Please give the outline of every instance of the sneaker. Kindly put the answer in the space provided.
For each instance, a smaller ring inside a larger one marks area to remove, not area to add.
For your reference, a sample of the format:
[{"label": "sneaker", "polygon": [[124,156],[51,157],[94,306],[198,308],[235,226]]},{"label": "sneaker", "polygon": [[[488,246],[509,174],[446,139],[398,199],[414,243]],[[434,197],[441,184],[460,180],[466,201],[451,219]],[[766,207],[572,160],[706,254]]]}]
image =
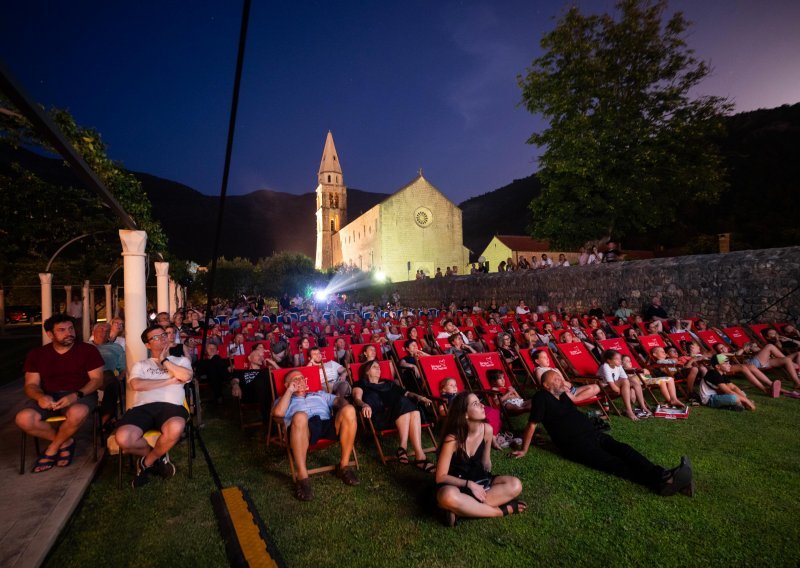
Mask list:
[{"label": "sneaker", "polygon": [[781,382],[778,380],[774,380],[771,387],[771,392],[772,398],[779,398],[781,391]]},{"label": "sneaker", "polygon": [[170,460],[169,455],[167,454],[158,459],[151,467],[155,472],[156,474],[165,479],[173,477],[176,473],[176,469],[174,465]]},{"label": "sneaker", "polygon": [[144,457],[140,457],[136,462],[137,468],[137,472],[132,482],[132,487],[137,488],[141,487],[149,483],[150,479],[150,474],[153,470],[153,466],[148,467],[144,465]]},{"label": "sneaker", "polygon": [[700,406],[701,402],[699,396],[695,393],[691,393],[688,398],[688,403],[692,406]]},{"label": "sneaker", "polygon": [[648,413],[642,409],[637,408],[633,411],[636,416],[636,417],[641,419],[649,416],[649,413]]},{"label": "sneaker", "polygon": [[495,437],[495,440],[498,446],[502,449],[506,449],[509,447],[509,443],[508,439],[504,436],[503,435],[499,435]]}]

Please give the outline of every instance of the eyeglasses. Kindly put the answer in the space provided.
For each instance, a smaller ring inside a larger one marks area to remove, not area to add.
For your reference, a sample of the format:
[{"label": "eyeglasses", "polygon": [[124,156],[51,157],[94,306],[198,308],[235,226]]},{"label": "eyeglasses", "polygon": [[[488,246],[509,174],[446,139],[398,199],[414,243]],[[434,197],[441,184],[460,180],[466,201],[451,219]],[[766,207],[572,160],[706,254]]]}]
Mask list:
[{"label": "eyeglasses", "polygon": [[157,340],[161,340],[164,338],[168,337],[168,334],[166,332],[162,333],[153,335],[148,338],[148,342],[150,341]]}]

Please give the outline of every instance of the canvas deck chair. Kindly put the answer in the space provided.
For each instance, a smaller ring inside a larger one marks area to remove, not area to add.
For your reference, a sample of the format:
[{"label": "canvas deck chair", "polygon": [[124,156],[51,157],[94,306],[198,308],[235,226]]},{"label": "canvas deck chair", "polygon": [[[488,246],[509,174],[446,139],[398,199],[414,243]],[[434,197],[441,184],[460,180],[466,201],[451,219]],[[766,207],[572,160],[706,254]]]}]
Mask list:
[{"label": "canvas deck chair", "polygon": [[[398,434],[398,430],[394,428],[378,429],[371,418],[364,418],[361,412],[357,412],[365,430],[371,433],[382,464],[386,465],[388,461],[398,459],[394,456],[387,456],[384,451],[382,445],[381,440]],[[381,380],[388,380],[397,382],[401,385],[403,384],[392,362],[388,360],[379,361],[381,372]],[[432,423],[427,419],[427,415],[421,407],[420,412],[422,423],[421,427],[424,434],[426,431],[431,440],[432,446],[423,449],[427,453],[436,451],[436,441],[432,429]],[[350,365],[351,381],[355,387],[358,380],[359,371],[363,363],[354,363]]]},{"label": "canvas deck chair", "polygon": [[[287,374],[295,370],[302,372],[308,383],[308,392],[316,392],[323,389],[318,368],[314,367],[297,367],[274,370],[270,372],[273,400],[277,401],[286,391],[284,381]],[[271,440],[286,448],[293,482],[297,481],[297,472],[296,467],[289,443],[288,430],[282,418],[276,418],[270,414],[270,425],[266,444],[270,445]],[[308,446],[308,454],[319,451],[339,443],[338,440],[321,439],[316,443]],[[335,470],[336,464],[307,469],[309,476]],[[348,465],[359,469],[358,459],[355,447],[354,446],[351,460]],[[273,425],[276,429],[276,435],[272,437]]]},{"label": "canvas deck chair", "polygon": [[[558,350],[566,364],[567,378],[571,381],[586,383],[595,383],[602,386],[602,381],[597,375],[599,369],[599,365],[583,343],[557,344]],[[607,401],[617,415],[621,415],[620,411],[613,402],[613,397],[604,389],[600,389],[603,394],[602,400]],[[601,406],[605,414],[605,408],[602,404]]]},{"label": "canvas deck chair", "polygon": [[681,342],[686,342],[690,343],[695,341],[694,337],[690,333],[685,331],[674,333],[669,333],[668,337],[673,345],[673,346],[677,348],[680,353],[686,354],[681,347]]},{"label": "canvas deck chair", "polygon": [[747,344],[753,341],[751,337],[743,327],[739,326],[725,327],[723,331],[730,339],[737,349],[741,349]]},{"label": "canvas deck chair", "polygon": [[699,338],[704,345],[711,351],[716,353],[715,349],[715,345],[721,343],[727,345],[727,343],[716,331],[708,329],[710,330],[698,331],[696,333]]},{"label": "canvas deck chair", "polygon": [[369,344],[375,347],[376,353],[376,358],[379,360],[383,360],[384,358],[380,344],[376,343],[364,343],[360,344],[351,344],[351,350],[353,357],[353,362],[361,362],[360,359],[361,355]]}]

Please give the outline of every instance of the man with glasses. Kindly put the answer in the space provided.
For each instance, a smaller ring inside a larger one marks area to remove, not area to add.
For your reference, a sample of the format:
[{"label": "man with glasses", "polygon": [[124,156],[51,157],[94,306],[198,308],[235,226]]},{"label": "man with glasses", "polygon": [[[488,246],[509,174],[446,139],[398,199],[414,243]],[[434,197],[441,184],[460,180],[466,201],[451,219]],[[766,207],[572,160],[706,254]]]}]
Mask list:
[{"label": "man with glasses", "polygon": [[[169,460],[168,451],[179,441],[189,415],[184,405],[185,393],[184,385],[192,380],[193,374],[190,361],[185,357],[176,357],[169,354],[170,341],[167,333],[160,325],[150,325],[141,335],[142,341],[150,351],[150,357],[135,364],[131,370],[128,383],[136,395],[132,406],[119,421],[115,436],[118,444],[124,452],[139,456],[137,463],[137,474],[132,483],[134,488],[143,486],[150,481],[151,473],[167,479],[175,475],[175,467]],[[143,436],[147,430],[161,430],[161,435],[152,449]]]}]

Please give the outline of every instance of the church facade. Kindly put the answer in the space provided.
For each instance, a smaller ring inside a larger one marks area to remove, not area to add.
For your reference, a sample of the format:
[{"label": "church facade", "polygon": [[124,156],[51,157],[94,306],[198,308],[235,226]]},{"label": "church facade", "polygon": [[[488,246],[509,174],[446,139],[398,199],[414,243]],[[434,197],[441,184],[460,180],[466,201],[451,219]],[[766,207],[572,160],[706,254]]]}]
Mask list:
[{"label": "church facade", "polygon": [[394,282],[413,280],[418,270],[423,270],[427,276],[433,276],[439,267],[444,274],[447,267],[457,266],[461,274],[468,264],[469,250],[463,246],[462,211],[420,173],[409,183],[381,202],[348,223],[346,193],[341,166],[330,131],[327,136],[319,172],[316,193],[317,246],[316,267],[323,270],[341,265],[354,266],[365,271],[382,271]]}]

